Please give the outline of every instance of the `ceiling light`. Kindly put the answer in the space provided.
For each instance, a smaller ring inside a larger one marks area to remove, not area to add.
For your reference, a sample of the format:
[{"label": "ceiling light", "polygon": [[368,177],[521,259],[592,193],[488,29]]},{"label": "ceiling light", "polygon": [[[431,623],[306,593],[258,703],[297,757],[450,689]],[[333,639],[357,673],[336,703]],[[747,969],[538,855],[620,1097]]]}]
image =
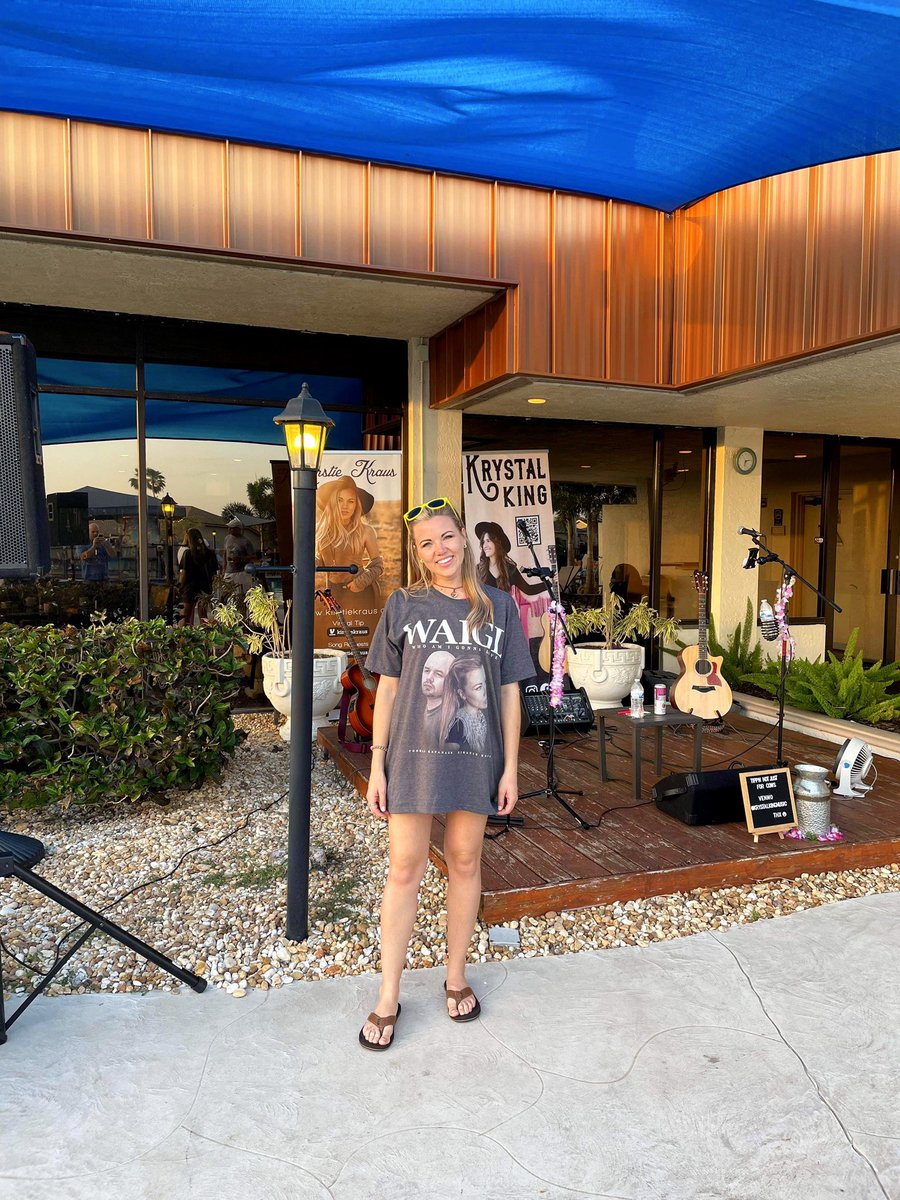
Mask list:
[{"label": "ceiling light", "polygon": [[545,398],[539,397],[532,397],[527,400],[528,404],[537,405],[541,405],[547,402]]},{"label": "ceiling light", "polygon": [[793,457],[796,459],[805,459],[809,456],[808,455],[804,453],[799,453],[801,454],[795,454]]},{"label": "ceiling light", "polygon": [[677,452],[681,455],[689,455],[694,452],[690,449],[681,449]]},{"label": "ceiling light", "polygon": [[689,468],[677,468],[675,473],[689,473]]},{"label": "ceiling light", "polygon": [[591,469],[591,464],[582,464],[580,465],[581,469]]}]

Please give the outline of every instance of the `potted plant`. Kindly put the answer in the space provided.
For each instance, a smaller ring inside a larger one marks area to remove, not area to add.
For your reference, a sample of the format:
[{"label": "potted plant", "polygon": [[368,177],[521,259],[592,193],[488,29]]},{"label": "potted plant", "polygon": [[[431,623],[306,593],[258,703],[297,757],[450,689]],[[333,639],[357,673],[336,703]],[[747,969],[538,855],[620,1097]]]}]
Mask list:
[{"label": "potted plant", "polygon": [[674,639],[679,623],[675,618],[663,618],[650,605],[647,596],[623,612],[623,601],[617,594],[609,593],[602,606],[575,610],[565,618],[572,638],[594,633],[601,635],[597,640],[578,643],[575,654],[569,653],[567,671],[576,687],[584,687],[594,708],[609,709],[618,708],[636,680],[640,679],[645,660],[644,647],[633,642],[632,638],[658,636],[663,644]]},{"label": "potted plant", "polygon": [[[290,602],[286,603],[283,622],[279,618],[279,601],[274,594],[257,585],[248,591],[245,598],[247,618],[243,619],[232,601],[216,610],[216,617],[242,626],[246,632],[247,646],[251,654],[262,655],[263,689],[271,704],[287,718],[280,731],[283,740],[290,741],[290,713],[292,669],[290,635]],[[320,726],[328,723],[327,714],[339,701],[343,691],[341,677],[348,665],[347,655],[343,650],[315,649],[313,665],[313,715],[311,737]]]}]

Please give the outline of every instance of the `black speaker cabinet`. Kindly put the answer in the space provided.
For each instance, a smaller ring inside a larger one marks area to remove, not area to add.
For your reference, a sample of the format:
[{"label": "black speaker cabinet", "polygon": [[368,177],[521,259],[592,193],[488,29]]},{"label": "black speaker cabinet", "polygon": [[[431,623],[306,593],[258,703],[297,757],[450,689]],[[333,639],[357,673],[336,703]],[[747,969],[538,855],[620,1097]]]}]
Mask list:
[{"label": "black speaker cabinet", "polygon": [[720,770],[697,773],[675,774],[659,780],[650,791],[658,809],[689,825],[700,825],[744,821],[745,815],[738,770]]},{"label": "black speaker cabinet", "polygon": [[50,569],[50,546],[46,505],[34,349],[25,337],[17,334],[0,333],[0,578],[33,577]]}]

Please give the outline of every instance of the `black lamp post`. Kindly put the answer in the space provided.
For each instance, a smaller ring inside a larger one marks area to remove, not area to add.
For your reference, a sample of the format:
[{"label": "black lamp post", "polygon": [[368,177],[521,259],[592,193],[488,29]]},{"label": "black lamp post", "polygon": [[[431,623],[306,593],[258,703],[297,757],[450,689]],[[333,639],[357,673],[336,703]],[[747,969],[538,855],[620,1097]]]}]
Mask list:
[{"label": "black lamp post", "polygon": [[273,420],[283,428],[292,470],[293,506],[293,593],[291,635],[291,714],[287,902],[286,932],[289,939],[303,941],[308,936],[308,905],[312,747],[311,743],[314,625],[316,486],[319,468],[328,430],[334,426],[304,381],[299,395],[289,400],[284,411]]},{"label": "black lamp post", "polygon": [[167,624],[172,625],[174,613],[174,544],[173,521],[176,505],[175,501],[167,492],[160,503],[162,512],[166,523],[166,579],[167,585],[166,618]]}]

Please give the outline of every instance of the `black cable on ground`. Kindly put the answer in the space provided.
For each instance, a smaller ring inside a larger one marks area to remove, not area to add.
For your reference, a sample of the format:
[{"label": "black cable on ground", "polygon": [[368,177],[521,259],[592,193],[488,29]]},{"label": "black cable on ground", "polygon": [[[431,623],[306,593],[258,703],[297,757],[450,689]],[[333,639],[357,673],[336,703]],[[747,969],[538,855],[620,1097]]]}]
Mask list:
[{"label": "black cable on ground", "polygon": [[[97,911],[101,913],[106,913],[137,892],[155,884],[164,882],[173,876],[187,858],[200,851],[217,847],[248,826],[252,817],[269,810],[286,797],[289,792],[285,791],[272,800],[249,811],[241,822],[231,830],[217,839],[196,846],[184,852],[172,868],[163,875],[146,880],[136,885]],[[54,948],[55,959],[51,967],[40,975],[37,986],[55,971],[64,955],[65,944],[89,923],[79,922],[61,935]],[[0,934],[0,950],[26,970],[35,972],[35,969],[9,949]]]}]

